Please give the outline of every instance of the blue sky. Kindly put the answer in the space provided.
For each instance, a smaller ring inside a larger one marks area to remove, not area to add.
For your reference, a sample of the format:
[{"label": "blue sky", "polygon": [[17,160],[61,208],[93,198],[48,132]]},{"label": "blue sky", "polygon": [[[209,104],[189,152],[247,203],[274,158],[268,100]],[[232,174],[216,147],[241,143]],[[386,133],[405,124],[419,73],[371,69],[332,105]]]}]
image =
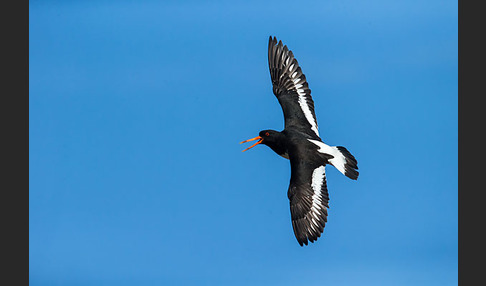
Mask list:
[{"label": "blue sky", "polygon": [[[458,216],[457,199],[457,102],[458,32],[457,1],[158,1],[30,1],[29,102],[30,144],[29,255],[30,285],[457,285]],[[268,36],[274,35],[294,52],[311,87],[321,137],[326,144],[346,146],[358,160],[360,176],[356,182],[348,179],[331,166],[326,168],[330,201],[328,224],[316,243],[300,248],[292,231],[287,191],[290,175],[290,163],[262,145],[242,154],[244,147],[237,142],[256,136],[261,129],[283,129],[283,114],[272,92],[267,60]]]}]

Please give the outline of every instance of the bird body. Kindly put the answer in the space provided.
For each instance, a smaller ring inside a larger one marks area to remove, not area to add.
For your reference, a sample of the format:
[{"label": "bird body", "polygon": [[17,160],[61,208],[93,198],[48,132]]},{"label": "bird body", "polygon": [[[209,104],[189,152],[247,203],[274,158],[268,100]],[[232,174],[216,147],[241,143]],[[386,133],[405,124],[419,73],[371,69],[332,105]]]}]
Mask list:
[{"label": "bird body", "polygon": [[290,160],[291,170],[291,176],[288,192],[293,230],[298,242],[302,246],[315,241],[323,232],[327,219],[329,203],[325,171],[325,166],[330,163],[349,178],[356,180],[359,176],[356,158],[343,146],[329,146],[321,140],[318,130],[317,122],[314,110],[314,105],[306,79],[291,51],[274,37],[270,37],[268,49],[269,68],[273,86],[273,91],[282,108],[285,121],[285,128],[281,132],[273,130],[262,130],[257,137],[246,140],[240,143],[259,140],[245,151],[261,143],[270,147],[274,152],[283,157]]}]

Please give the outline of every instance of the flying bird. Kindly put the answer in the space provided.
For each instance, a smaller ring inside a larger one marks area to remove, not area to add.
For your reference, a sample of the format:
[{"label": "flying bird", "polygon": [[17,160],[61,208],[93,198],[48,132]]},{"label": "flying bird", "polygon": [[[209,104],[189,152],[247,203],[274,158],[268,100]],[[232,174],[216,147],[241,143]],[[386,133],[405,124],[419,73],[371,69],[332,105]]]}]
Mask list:
[{"label": "flying bird", "polygon": [[329,164],[333,166],[350,179],[357,180],[359,174],[356,158],[343,146],[330,146],[321,141],[315,113],[314,104],[306,78],[292,52],[288,48],[275,38],[270,36],[268,47],[268,60],[274,95],[276,96],[283,111],[285,126],[283,131],[267,130],[260,131],[259,136],[240,142],[258,141],[242,151],[250,149],[259,144],[266,145],[279,155],[290,160],[291,170],[291,175],[288,193],[293,231],[298,242],[302,246],[315,241],[321,236],[327,221],[329,202],[329,198],[326,181],[325,166]]}]

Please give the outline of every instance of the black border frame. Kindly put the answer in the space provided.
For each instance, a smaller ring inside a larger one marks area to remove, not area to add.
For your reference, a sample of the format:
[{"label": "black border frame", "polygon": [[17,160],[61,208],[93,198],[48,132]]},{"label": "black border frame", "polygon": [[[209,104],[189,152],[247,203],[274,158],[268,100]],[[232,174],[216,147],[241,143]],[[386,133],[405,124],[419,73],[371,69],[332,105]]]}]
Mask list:
[{"label": "black border frame", "polygon": [[2,281],[7,284],[22,285],[29,285],[29,127],[29,14],[29,1],[12,1],[3,3],[1,20],[2,28],[3,66],[3,78],[2,83],[6,88],[2,95],[2,111],[1,115],[3,126],[2,131],[3,163],[2,182],[3,187],[1,191],[3,205],[1,212],[3,221],[1,235],[3,239],[3,254]]}]

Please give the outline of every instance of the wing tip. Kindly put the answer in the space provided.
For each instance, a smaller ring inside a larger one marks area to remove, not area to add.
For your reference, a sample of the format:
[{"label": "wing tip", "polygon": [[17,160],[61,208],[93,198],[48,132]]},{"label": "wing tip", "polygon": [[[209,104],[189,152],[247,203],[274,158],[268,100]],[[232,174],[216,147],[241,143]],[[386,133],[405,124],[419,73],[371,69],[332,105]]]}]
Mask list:
[{"label": "wing tip", "polygon": [[303,247],[305,245],[309,245],[309,242],[312,243],[316,242],[317,240],[320,236],[320,234],[315,237],[306,237],[303,239],[298,239],[297,237],[297,240],[300,246]]},{"label": "wing tip", "polygon": [[[302,85],[301,89],[310,99],[310,90],[308,87],[307,80],[302,70],[298,61],[291,50],[280,40],[277,41],[276,37],[269,36],[268,57],[268,62],[273,85],[274,84],[281,88],[285,87],[287,90],[288,86],[292,86],[292,90],[296,90],[296,82]],[[284,73],[287,76],[283,77]]]},{"label": "wing tip", "polygon": [[270,35],[269,38],[269,46],[272,46],[272,43],[274,46],[277,42],[277,38],[274,36]]},{"label": "wing tip", "polygon": [[[319,225],[314,225],[311,227],[312,222],[308,221],[306,217],[297,220],[293,220],[292,223],[294,234],[300,246],[307,245],[309,242],[314,243],[323,234],[327,220],[327,215],[324,215],[323,219],[317,221]],[[327,214],[327,210],[326,213]]]}]

